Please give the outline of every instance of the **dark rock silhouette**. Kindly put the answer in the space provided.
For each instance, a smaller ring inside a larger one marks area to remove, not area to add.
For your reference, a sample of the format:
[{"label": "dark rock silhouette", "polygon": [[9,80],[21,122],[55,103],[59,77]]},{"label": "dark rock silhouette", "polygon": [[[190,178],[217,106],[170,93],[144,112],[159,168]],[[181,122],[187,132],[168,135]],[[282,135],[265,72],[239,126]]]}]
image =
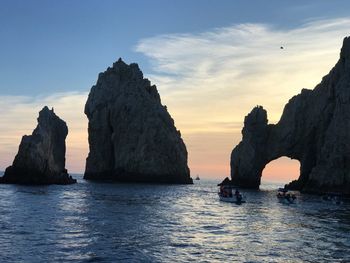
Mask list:
[{"label": "dark rock silhouette", "polygon": [[68,129],[65,122],[56,115],[53,110],[49,110],[48,107],[44,107],[39,113],[38,124],[36,128],[30,136],[24,135],[20,144],[18,153],[15,158],[12,166],[8,167],[0,181],[2,183],[25,184],[71,184],[77,181],[70,176],[69,176],[65,167],[65,150],[66,152],[65,140],[68,133]]},{"label": "dark rock silhouette", "polygon": [[181,138],[180,132],[176,130],[173,120],[169,114],[166,107],[162,105],[156,86],[150,84],[149,80],[144,78],[137,64],[128,65],[120,59],[99,76],[96,85],[92,87],[85,108],[85,113],[89,120],[89,145],[90,151],[86,163],[85,179],[98,180],[107,180],[123,182],[168,183],[180,183],[187,184],[192,182],[187,164],[187,150]]},{"label": "dark rock silhouette", "polygon": [[267,163],[282,156],[286,156],[300,161],[301,166],[299,179],[286,186],[289,188],[316,193],[333,191],[350,195],[350,38],[345,38],[339,60],[335,66],[313,90],[303,89],[299,95],[293,97],[285,106],[281,119],[276,125],[268,124],[267,113],[261,106],[257,106],[245,117],[242,140],[233,150],[231,156],[231,177],[234,184],[242,187],[259,188],[262,171]]}]

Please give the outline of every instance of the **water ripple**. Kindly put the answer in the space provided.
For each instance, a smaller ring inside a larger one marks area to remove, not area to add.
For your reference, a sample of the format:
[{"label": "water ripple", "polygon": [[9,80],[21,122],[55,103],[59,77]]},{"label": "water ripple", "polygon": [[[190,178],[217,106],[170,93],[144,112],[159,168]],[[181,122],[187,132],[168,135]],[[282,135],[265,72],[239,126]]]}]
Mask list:
[{"label": "water ripple", "polygon": [[201,181],[192,186],[175,186],[110,184],[86,182],[79,178],[79,184],[68,186],[41,186],[37,187],[4,185],[0,185],[0,254],[2,262],[172,262],[331,262],[350,262],[350,208],[348,204],[336,205],[325,202],[316,196],[300,195],[297,204],[287,205],[279,203],[272,191],[245,191],[247,203],[241,206],[219,202],[217,196],[216,182]]}]

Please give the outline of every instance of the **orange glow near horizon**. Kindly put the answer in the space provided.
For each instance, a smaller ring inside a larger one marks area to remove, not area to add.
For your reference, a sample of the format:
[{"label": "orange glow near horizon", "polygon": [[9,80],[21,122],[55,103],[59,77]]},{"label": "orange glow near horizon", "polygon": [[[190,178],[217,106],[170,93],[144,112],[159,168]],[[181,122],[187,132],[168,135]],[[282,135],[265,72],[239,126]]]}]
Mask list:
[{"label": "orange glow near horizon", "polygon": [[289,183],[290,181],[298,179],[298,178],[300,174],[300,165],[299,161],[290,159],[291,158],[286,157],[282,157],[275,160],[274,160],[267,164],[262,173],[262,177],[261,180],[264,181],[271,181],[276,182]]},{"label": "orange glow near horizon", "polygon": [[[257,105],[262,105],[267,111],[269,124],[277,123],[281,116],[285,104],[304,88],[313,89],[330,70],[339,58],[339,50],[343,37],[348,34],[350,22],[348,18],[333,19],[308,22],[297,27],[284,30],[262,24],[239,24],[199,33],[162,35],[141,39],[135,47],[135,51],[142,54],[150,63],[150,69],[144,69],[144,76],[157,86],[162,102],[167,108],[186,145],[188,154],[188,164],[193,178],[198,174],[201,178],[222,179],[230,176],[230,157],[232,150],[241,140],[245,116]],[[83,173],[88,152],[87,127],[89,122],[83,112],[90,86],[84,90],[73,90],[69,92],[32,96],[18,96],[0,95],[0,171],[10,166],[18,150],[18,146],[24,134],[31,134],[36,125],[36,120],[39,110],[46,105],[53,107],[58,116],[67,122],[69,133],[67,138],[66,167],[70,173]],[[261,181],[271,181],[288,182],[299,177],[300,162],[283,157],[273,161],[265,167]],[[281,40],[284,44],[286,49],[280,50]],[[138,61],[125,61],[129,63]]]},{"label": "orange glow near horizon", "polygon": [[232,132],[219,131],[215,132],[182,133],[182,136],[187,148],[188,154],[188,164],[191,172],[191,176],[194,177],[198,174],[201,178],[222,179],[230,175],[230,155],[233,148],[240,140],[239,135]]}]

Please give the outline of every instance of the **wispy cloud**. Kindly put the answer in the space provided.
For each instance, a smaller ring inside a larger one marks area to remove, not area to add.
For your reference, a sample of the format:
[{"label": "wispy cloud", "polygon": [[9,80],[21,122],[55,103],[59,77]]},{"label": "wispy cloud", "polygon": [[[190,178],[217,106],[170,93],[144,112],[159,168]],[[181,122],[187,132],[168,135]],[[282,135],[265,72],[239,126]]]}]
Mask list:
[{"label": "wispy cloud", "polygon": [[[284,30],[275,28],[269,25],[259,24],[243,24],[231,26],[197,34],[184,34],[162,35],[141,40],[134,50],[142,53],[149,58],[153,66],[153,72],[147,76],[158,85],[165,102],[171,104],[171,109],[179,114],[177,119],[183,124],[186,130],[194,129],[192,120],[200,121],[206,125],[208,121],[216,120],[221,121],[242,121],[245,114],[256,104],[263,104],[269,111],[271,121],[277,121],[284,105],[290,97],[296,94],[303,88],[313,88],[328,71],[332,65],[336,62],[343,37],[349,34],[350,18],[337,19],[308,22],[295,29]],[[185,109],[179,112],[178,108]]]},{"label": "wispy cloud", "polygon": [[[228,171],[229,161],[222,156],[229,156],[232,148],[241,139],[240,131],[242,127],[244,116],[257,104],[262,105],[267,109],[270,122],[277,122],[287,101],[293,96],[299,93],[302,88],[312,89],[331,68],[337,60],[343,38],[350,33],[350,17],[324,20],[309,21],[296,28],[288,29],[277,28],[271,25],[261,24],[240,24],[195,34],[181,34],[161,35],[140,40],[134,49],[147,57],[151,60],[152,72],[146,75],[157,85],[163,100],[173,115],[187,142],[192,166],[199,172],[206,173],[205,169],[199,168],[204,159],[223,168],[222,171]],[[204,140],[195,142],[203,147],[196,147],[193,143],[196,134]],[[223,154],[212,156],[213,151],[218,152],[217,147],[221,147]],[[218,139],[219,135],[225,137],[227,147],[223,147],[224,143]],[[208,140],[216,140],[220,146],[215,146],[215,142],[208,143]],[[208,135],[205,140],[203,134]],[[197,156],[202,156],[200,161]],[[232,122],[232,126],[227,125]],[[231,132],[231,136],[226,135]]]},{"label": "wispy cloud", "polygon": [[[145,73],[159,89],[163,102],[168,108],[183,136],[189,152],[190,167],[193,173],[198,173],[209,176],[223,176],[229,174],[229,159],[231,148],[239,142],[244,116],[257,104],[263,105],[268,111],[270,122],[277,121],[286,102],[303,88],[313,88],[337,61],[342,39],[349,34],[350,18],[312,21],[293,29],[286,30],[263,24],[240,24],[196,34],[182,34],[162,35],[140,40],[135,49],[149,58],[153,71]],[[88,150],[87,137],[87,120],[83,112],[87,93],[74,92],[42,97],[18,97],[0,96],[0,167],[4,168],[12,162],[22,135],[31,133],[36,124],[37,112],[45,105],[55,108],[55,112],[68,123],[69,131],[67,142],[67,167],[72,171],[83,171]]]}]

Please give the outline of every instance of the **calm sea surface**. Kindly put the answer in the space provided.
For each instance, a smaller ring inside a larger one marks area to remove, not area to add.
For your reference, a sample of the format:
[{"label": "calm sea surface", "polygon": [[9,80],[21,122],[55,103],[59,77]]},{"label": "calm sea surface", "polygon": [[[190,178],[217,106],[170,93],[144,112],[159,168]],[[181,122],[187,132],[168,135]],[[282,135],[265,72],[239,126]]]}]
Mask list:
[{"label": "calm sea surface", "polygon": [[[246,204],[239,205],[219,202],[217,195],[216,181],[195,181],[194,185],[177,186],[110,184],[85,182],[80,176],[75,176],[80,180],[78,184],[66,186],[46,186],[34,187],[10,185],[0,185],[0,262],[175,262],[343,262],[350,262],[350,205],[336,205],[322,201],[319,197],[303,195],[299,196],[297,204],[287,205],[278,202],[273,190],[251,191],[243,191],[247,200]],[[265,188],[275,188],[268,184]]]}]

